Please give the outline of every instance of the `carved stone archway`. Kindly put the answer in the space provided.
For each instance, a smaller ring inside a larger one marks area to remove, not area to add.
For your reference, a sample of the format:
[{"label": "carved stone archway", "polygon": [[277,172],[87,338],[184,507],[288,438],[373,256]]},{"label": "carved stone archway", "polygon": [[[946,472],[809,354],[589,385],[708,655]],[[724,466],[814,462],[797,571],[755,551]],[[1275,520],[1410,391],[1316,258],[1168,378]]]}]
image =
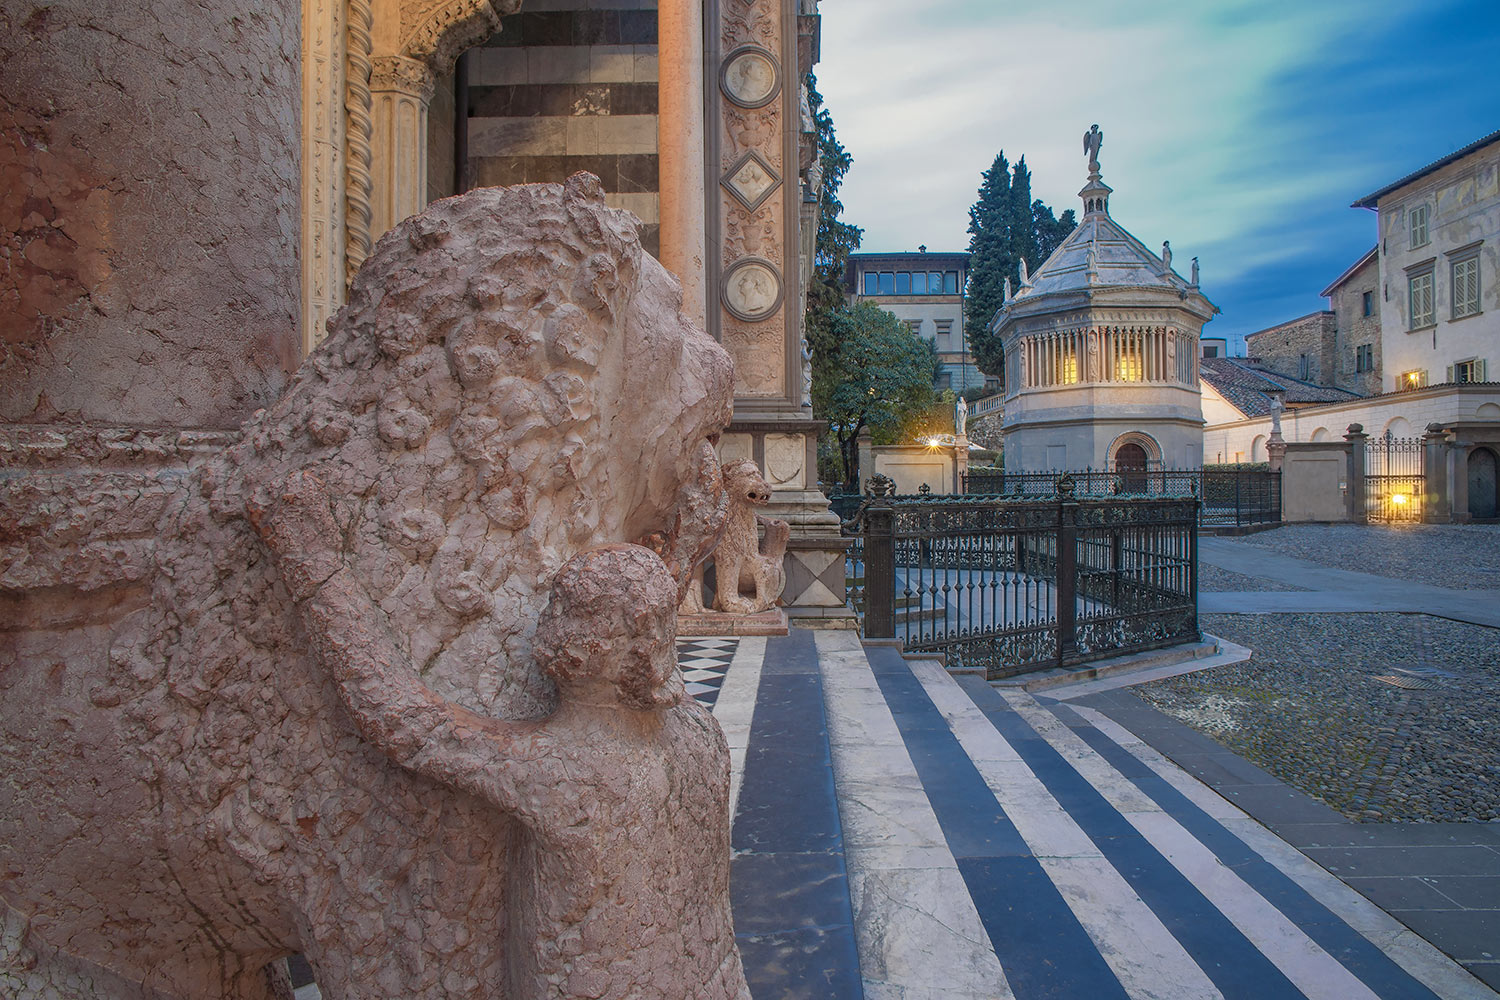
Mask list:
[{"label": "carved stone archway", "polygon": [[1159,468],[1162,462],[1162,451],[1157,441],[1145,432],[1129,431],[1116,438],[1110,445],[1107,451],[1107,467],[1114,469],[1121,449],[1127,445],[1137,445],[1144,453],[1149,467],[1153,465]]},{"label": "carved stone archway", "polygon": [[451,71],[458,54],[497,31],[501,18],[519,9],[521,0],[303,0],[302,205],[302,337],[304,353],[321,339],[327,319],[342,305],[349,280],[369,254],[375,241],[397,222],[424,207],[426,190],[426,126],[435,80]]}]

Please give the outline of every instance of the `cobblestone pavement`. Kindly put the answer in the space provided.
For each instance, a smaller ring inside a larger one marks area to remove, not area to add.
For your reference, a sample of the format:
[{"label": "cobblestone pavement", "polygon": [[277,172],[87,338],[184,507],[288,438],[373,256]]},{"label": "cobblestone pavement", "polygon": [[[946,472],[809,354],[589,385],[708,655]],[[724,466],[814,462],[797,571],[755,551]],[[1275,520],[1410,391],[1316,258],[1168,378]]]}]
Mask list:
[{"label": "cobblestone pavement", "polygon": [[1308,588],[1296,586],[1277,579],[1262,578],[1223,569],[1205,562],[1200,562],[1199,571],[1199,592],[1220,592],[1303,591]]},{"label": "cobblestone pavement", "polygon": [[1388,614],[1341,614],[1204,615],[1203,629],[1255,650],[1248,661],[1142,685],[1133,689],[1144,700],[1351,818],[1363,821],[1500,821],[1500,635],[1500,630],[1426,616]]},{"label": "cobblestone pavement", "polygon": [[1315,562],[1324,566],[1406,580],[1453,589],[1500,589],[1500,525],[1411,525],[1293,524],[1243,537],[1236,542]]}]

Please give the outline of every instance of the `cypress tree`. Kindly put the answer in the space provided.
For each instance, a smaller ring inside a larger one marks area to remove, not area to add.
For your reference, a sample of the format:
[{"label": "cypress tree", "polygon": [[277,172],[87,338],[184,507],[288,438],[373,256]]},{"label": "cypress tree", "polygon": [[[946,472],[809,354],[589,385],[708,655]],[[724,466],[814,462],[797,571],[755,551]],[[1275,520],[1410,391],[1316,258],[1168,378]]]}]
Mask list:
[{"label": "cypress tree", "polygon": [[1009,277],[1013,290],[1019,289],[1019,261],[1024,257],[1029,271],[1034,274],[1076,226],[1074,212],[1068,209],[1059,220],[1041,200],[1031,199],[1031,175],[1023,156],[1011,168],[1002,152],[984,174],[976,203],[970,208],[969,283],[965,307],[965,331],[977,365],[984,374],[1003,379],[1003,352],[999,341],[988,332],[988,326],[1003,302],[1005,278]]},{"label": "cypress tree", "polygon": [[1003,356],[987,331],[988,324],[1002,303],[1006,276],[1015,281],[1016,264],[1010,244],[1011,210],[1011,168],[1002,150],[989,169],[983,173],[977,201],[969,210],[970,256],[964,320],[965,332],[980,371],[999,377],[1003,370]]}]

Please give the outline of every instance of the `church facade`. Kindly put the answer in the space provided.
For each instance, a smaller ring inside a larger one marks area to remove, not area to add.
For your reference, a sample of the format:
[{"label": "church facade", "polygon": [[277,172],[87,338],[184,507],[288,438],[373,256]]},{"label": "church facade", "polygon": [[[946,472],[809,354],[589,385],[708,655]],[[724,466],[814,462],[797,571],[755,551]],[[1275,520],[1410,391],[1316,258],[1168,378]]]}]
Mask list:
[{"label": "church facade", "polygon": [[810,273],[821,182],[804,80],[819,55],[817,0],[276,0],[247,7],[211,2],[178,12],[130,0],[105,8],[73,1],[39,7],[0,41],[0,79],[8,96],[4,186],[16,199],[1,293],[7,304],[0,372],[0,422],[29,426],[55,423],[223,431],[277,398],[345,300],[350,280],[384,233],[434,200],[479,185],[562,180],[579,169],[599,174],[611,203],[642,218],[642,241],[684,284],[684,312],[732,351],[737,369],[735,421],[721,443],[725,459],[754,458],[776,491],[771,513],[793,522],[787,604],[842,608],[842,542],[816,482],[816,441],[802,348],[804,292]]}]

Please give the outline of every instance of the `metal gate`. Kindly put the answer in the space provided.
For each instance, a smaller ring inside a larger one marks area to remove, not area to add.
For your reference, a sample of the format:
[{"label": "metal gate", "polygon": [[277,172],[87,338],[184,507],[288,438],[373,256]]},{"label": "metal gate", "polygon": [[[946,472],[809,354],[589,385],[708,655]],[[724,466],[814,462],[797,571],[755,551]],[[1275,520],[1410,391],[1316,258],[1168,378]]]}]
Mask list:
[{"label": "metal gate", "polygon": [[1388,431],[1383,437],[1372,439],[1366,443],[1365,468],[1366,508],[1368,521],[1383,523],[1421,522],[1425,488],[1424,461],[1424,441],[1420,438],[1395,438]]},{"label": "metal gate", "polygon": [[941,652],[949,666],[980,667],[991,680],[1197,639],[1197,500],[1192,497],[1076,497],[1071,479],[1064,477],[1054,497],[871,497],[845,527],[854,539],[849,554],[850,595],[867,638],[899,638],[907,651]]}]

